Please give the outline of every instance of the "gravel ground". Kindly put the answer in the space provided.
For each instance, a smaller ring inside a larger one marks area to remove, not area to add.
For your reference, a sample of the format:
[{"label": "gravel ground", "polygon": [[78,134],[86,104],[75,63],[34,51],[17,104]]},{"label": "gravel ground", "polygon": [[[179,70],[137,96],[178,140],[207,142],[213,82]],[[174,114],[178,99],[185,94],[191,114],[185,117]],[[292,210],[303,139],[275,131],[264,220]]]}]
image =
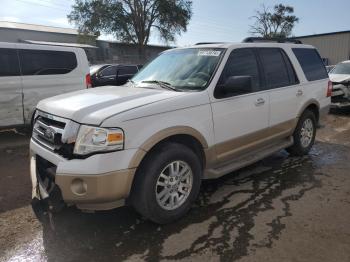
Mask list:
[{"label": "gravel ground", "polygon": [[28,166],[28,137],[10,132],[0,132],[0,261],[171,261],[177,260],[192,261],[350,261],[350,114],[343,113],[328,115],[322,128],[318,130],[317,142],[310,154],[301,158],[290,157],[284,150],[249,167],[233,173],[217,180],[204,182],[199,199],[188,215],[183,219],[171,225],[159,226],[143,220],[132,209],[125,207],[107,212],[83,213],[73,208],[68,208],[54,217],[54,228],[46,224],[42,225],[34,216],[29,205],[31,190]]}]

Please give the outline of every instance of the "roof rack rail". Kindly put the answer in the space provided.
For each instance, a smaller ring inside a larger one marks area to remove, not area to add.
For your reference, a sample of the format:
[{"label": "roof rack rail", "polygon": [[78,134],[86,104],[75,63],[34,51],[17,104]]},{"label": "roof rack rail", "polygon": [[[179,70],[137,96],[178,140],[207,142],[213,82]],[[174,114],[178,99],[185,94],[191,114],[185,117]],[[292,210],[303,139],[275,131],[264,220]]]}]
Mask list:
[{"label": "roof rack rail", "polygon": [[303,43],[299,40],[290,38],[272,38],[254,37],[247,37],[241,42],[246,43],[264,42],[271,42],[284,43],[288,43],[301,44]]},{"label": "roof rack rail", "polygon": [[194,45],[198,45],[213,44],[222,44],[225,42],[199,42]]}]

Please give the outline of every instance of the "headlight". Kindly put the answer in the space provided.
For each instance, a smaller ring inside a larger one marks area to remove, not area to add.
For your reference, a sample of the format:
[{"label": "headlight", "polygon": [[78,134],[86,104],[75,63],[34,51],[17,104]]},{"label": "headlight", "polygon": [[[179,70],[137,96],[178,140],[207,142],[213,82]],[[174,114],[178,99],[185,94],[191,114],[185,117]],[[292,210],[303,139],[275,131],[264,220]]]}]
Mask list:
[{"label": "headlight", "polygon": [[104,128],[82,125],[79,130],[74,149],[74,154],[81,155],[85,155],[96,152],[111,151],[122,150],[124,146],[124,134],[122,130],[118,128]]}]

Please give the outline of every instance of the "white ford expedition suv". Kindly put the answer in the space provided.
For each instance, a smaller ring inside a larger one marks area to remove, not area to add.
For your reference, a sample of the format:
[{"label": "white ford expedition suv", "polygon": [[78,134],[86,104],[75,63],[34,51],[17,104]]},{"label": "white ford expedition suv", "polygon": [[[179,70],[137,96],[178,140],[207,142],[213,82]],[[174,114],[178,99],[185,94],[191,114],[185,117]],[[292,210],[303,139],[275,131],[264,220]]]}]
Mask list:
[{"label": "white ford expedition suv", "polygon": [[33,209],[40,215],[42,210],[57,211],[64,205],[74,205],[83,210],[108,210],[127,204],[132,206],[145,217],[157,223],[168,223],[181,217],[188,211],[198,195],[202,179],[217,178],[257,161],[281,149],[286,149],[293,155],[306,155],[314,143],[317,124],[321,114],[328,111],[332,87],[329,83],[326,70],[315,47],[291,42],[261,42],[253,38],[241,43],[213,43],[199,44],[192,47],[171,49],[162,53],[145,67],[124,86],[84,90],[57,96],[43,100],[38,104],[31,144],[31,177],[33,184]]}]

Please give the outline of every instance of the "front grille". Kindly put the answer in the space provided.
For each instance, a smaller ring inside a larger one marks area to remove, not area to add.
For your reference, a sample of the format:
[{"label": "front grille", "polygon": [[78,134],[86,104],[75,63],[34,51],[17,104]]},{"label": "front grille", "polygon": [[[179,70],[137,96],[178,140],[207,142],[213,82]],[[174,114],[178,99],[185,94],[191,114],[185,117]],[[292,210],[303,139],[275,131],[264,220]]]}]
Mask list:
[{"label": "front grille", "polygon": [[342,85],[348,87],[350,87],[350,82],[332,82],[333,86],[338,85]]},{"label": "front grille", "polygon": [[70,159],[73,157],[73,152],[75,139],[79,126],[80,125],[70,120],[50,115],[39,111],[36,116],[35,119],[32,136],[33,140],[45,148],[62,156],[65,158]]},{"label": "front grille", "polygon": [[62,146],[62,142],[61,142],[63,131],[64,131],[65,123],[60,122],[41,116],[39,116],[36,120],[34,125],[33,132],[33,138],[42,145],[47,148],[53,151],[57,150],[58,149]]},{"label": "front grille", "polygon": [[344,97],[345,96],[332,96],[331,99],[331,103],[348,103],[349,101],[349,99]]}]

